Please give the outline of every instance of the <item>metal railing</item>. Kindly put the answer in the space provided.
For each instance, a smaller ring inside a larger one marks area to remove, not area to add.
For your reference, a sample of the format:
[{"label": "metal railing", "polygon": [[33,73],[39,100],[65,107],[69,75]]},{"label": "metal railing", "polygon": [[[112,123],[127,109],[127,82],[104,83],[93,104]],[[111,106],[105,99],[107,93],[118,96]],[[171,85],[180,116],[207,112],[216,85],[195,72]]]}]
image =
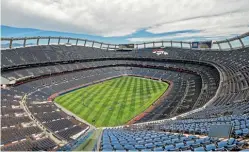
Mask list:
[{"label": "metal railing", "polygon": [[[90,42],[91,44],[90,48],[91,47],[97,47],[94,45],[98,44],[101,46],[98,48],[107,48],[107,50],[111,49],[115,49],[118,48],[119,45],[115,44],[110,44],[96,41],[92,40],[82,39],[78,38],[64,37],[54,37],[48,36],[50,37],[43,37],[39,36],[37,37],[30,37],[10,38],[1,38],[1,41],[8,41],[7,45],[8,44],[9,44],[8,47],[9,49],[14,48],[13,45],[14,42],[17,41],[23,41],[21,47],[35,46],[44,45],[71,45],[82,46],[86,46],[86,44]],[[26,45],[28,40],[35,40],[36,43],[32,45]],[[51,43],[51,40],[55,40],[58,42],[56,43]],[[61,43],[61,40],[65,40],[68,42],[64,43]],[[43,40],[47,41],[44,43],[44,42],[42,43],[39,41]],[[71,41],[75,41],[75,43],[71,43]],[[82,41],[83,43],[83,44],[81,43]],[[107,46],[104,46],[105,45]]]},{"label": "metal railing", "polygon": [[229,46],[230,50],[234,49],[233,48],[232,44],[230,43],[237,40],[238,40],[240,44],[240,47],[238,48],[246,48],[244,47],[249,45],[249,38],[248,41],[245,45],[244,42],[241,40],[244,38],[249,37],[249,32],[247,32],[239,36],[234,37],[229,39],[218,41],[213,42],[213,44],[217,44],[219,48],[219,50],[222,50],[221,44],[227,43]]},{"label": "metal railing", "polygon": [[[119,48],[119,44],[115,44],[105,43],[97,41],[85,39],[78,38],[64,37],[51,37],[53,36],[43,37],[40,36],[36,37],[32,37],[8,38],[4,38],[6,37],[1,38],[1,44],[5,44],[9,45],[4,47],[1,46],[2,49],[10,49],[18,47],[38,46],[41,45],[68,45],[85,46],[103,49],[110,50],[114,50]],[[249,46],[249,32],[247,32],[243,34],[232,38],[220,41],[213,41],[213,45],[218,45],[218,50],[228,50],[232,50],[238,48],[244,48],[247,46]],[[154,41],[152,42],[147,42],[134,44],[135,48],[133,49],[139,49],[155,47],[174,47],[192,49],[192,42],[176,41]],[[236,41],[239,43],[237,47],[233,46],[231,42],[233,42]],[[22,41],[18,46],[12,45],[17,41]],[[32,40],[36,43],[32,43],[32,45],[27,44],[28,40]],[[230,47],[225,48],[221,46],[221,44],[225,44],[229,46]],[[244,43],[242,39],[247,37],[248,39]],[[51,39],[56,41],[56,43],[51,43]],[[66,40],[66,43],[62,43],[61,40]],[[210,50],[217,50],[213,48],[213,49]],[[4,42],[8,42],[6,43],[2,43]]]}]

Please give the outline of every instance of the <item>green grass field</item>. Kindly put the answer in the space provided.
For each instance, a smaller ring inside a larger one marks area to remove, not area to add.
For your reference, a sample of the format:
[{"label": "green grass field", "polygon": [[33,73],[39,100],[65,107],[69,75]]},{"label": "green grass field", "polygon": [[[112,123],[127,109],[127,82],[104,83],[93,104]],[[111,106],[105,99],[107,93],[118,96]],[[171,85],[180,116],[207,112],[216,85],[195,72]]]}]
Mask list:
[{"label": "green grass field", "polygon": [[139,114],[145,110],[167,90],[168,84],[164,82],[161,82],[143,78],[128,76],[123,76],[125,77],[120,77],[82,88],[60,96],[55,98],[55,102],[59,104],[65,108],[69,110],[78,116],[92,124],[98,127],[102,127],[123,125],[134,117]]}]

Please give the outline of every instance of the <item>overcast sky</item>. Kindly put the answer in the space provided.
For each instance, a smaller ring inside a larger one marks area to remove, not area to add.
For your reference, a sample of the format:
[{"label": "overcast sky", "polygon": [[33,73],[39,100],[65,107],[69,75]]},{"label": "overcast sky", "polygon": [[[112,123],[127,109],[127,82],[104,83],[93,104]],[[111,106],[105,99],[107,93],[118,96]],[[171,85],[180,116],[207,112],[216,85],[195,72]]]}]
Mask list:
[{"label": "overcast sky", "polygon": [[[125,42],[136,42],[156,40],[193,40],[222,39],[247,32],[249,31],[249,0],[1,0],[1,9],[2,25],[20,28],[33,28],[43,31],[50,31],[51,35],[55,34],[51,31],[56,31],[63,35],[64,32],[75,34],[80,34],[77,36],[95,36],[96,38],[119,39]],[[42,32],[31,31],[28,35],[27,31],[23,31],[23,36],[31,35],[38,35]],[[14,32],[3,31],[4,36],[15,36]],[[17,35],[22,36],[22,32]]]}]

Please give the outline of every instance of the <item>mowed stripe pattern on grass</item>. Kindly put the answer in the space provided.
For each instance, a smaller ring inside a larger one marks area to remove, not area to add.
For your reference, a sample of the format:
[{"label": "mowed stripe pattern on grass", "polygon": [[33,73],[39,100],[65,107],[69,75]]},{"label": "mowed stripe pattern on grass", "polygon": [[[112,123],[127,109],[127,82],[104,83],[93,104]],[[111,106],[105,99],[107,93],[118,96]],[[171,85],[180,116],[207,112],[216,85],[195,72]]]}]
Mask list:
[{"label": "mowed stripe pattern on grass", "polygon": [[164,82],[137,77],[127,76],[116,78],[102,82],[100,83],[85,87],[57,97],[55,98],[55,102],[56,102],[88,122],[98,127],[103,127],[123,125],[134,117],[139,114],[145,110],[167,90],[168,84]]}]

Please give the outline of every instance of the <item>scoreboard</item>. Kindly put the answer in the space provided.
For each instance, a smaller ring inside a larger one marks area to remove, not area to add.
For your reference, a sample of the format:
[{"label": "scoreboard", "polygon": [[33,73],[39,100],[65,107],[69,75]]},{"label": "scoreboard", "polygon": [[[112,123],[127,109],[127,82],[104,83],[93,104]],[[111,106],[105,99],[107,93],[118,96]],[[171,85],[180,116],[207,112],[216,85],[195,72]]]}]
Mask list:
[{"label": "scoreboard", "polygon": [[128,48],[134,49],[134,44],[119,44],[119,49]]},{"label": "scoreboard", "polygon": [[204,41],[200,42],[192,42],[192,48],[200,48],[198,49],[207,48],[212,48],[212,41]]},{"label": "scoreboard", "polygon": [[132,51],[133,50],[135,45],[133,44],[119,44],[119,48],[115,51]]}]

